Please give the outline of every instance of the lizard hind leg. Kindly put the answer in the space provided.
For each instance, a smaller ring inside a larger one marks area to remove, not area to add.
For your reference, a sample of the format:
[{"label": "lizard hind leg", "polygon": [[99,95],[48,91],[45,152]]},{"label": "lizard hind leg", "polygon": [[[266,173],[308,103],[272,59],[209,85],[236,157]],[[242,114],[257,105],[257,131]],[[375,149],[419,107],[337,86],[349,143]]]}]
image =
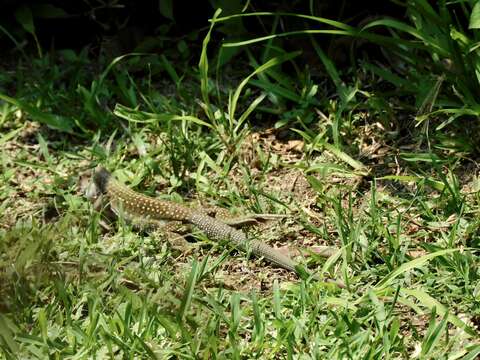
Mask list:
[{"label": "lizard hind leg", "polygon": [[169,244],[171,248],[182,253],[186,255],[192,252],[193,247],[191,243],[186,239],[186,235],[188,234],[189,226],[187,226],[183,223],[179,221],[170,221],[160,226],[157,226],[151,236],[157,237],[161,237],[165,239]]},{"label": "lizard hind leg", "polygon": [[243,215],[233,214],[227,209],[220,207],[216,206],[212,206],[202,210],[202,212],[209,216],[213,217],[218,220],[226,224],[235,228],[240,228],[246,226],[257,225],[269,221],[276,220],[280,220],[286,217],[285,215],[271,214],[251,214]]}]

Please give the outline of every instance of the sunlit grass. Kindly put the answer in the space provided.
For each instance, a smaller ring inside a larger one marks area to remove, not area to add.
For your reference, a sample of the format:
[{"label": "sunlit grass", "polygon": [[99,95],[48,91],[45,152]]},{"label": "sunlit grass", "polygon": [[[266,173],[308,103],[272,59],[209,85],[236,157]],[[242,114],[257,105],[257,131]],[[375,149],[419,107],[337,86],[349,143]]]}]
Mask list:
[{"label": "sunlit grass", "polygon": [[[348,78],[315,43],[317,54],[331,80],[332,99],[324,99],[317,79],[281,68],[296,61],[298,53],[279,50],[265,62],[261,53],[248,52],[249,66],[241,77],[217,89],[208,65],[213,46],[205,37],[200,62],[179,78],[180,69],[165,56],[148,64],[150,72],[168,74],[174,91],[155,86],[155,78],[137,78],[130,73],[146,55],[129,55],[101,65],[102,70],[93,75],[78,65],[92,62],[83,54],[68,54],[69,63],[60,66],[48,55],[16,73],[8,73],[1,79],[6,85],[20,81],[17,96],[3,94],[0,112],[0,208],[0,345],[4,358],[254,358],[265,359],[288,358],[446,358],[475,358],[479,355],[478,249],[479,180],[463,160],[475,155],[459,136],[455,146],[420,147],[415,136],[405,138],[391,123],[397,110],[361,81],[376,80],[377,70],[368,78]],[[244,257],[195,233],[189,237],[191,247],[185,253],[174,248],[160,234],[138,230],[122,222],[108,222],[83,195],[92,169],[98,162],[116,170],[116,176],[137,190],[147,194],[181,202],[193,201],[193,206],[219,205],[242,212],[272,212],[288,215],[281,221],[247,231],[276,246],[305,249],[308,256],[302,259],[313,271],[343,280],[346,290],[310,279],[304,282],[258,259]],[[335,251],[326,259],[312,251],[315,245],[327,245]],[[69,82],[71,72],[77,76]]]}]

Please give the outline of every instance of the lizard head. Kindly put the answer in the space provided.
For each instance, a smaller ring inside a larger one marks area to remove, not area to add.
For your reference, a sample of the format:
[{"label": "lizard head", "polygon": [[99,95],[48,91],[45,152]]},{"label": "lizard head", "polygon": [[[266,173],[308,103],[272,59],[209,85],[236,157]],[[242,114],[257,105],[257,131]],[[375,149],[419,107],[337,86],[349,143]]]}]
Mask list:
[{"label": "lizard head", "polygon": [[104,194],[107,190],[107,186],[111,176],[110,172],[108,172],[105,168],[101,166],[97,166],[94,173],[93,178],[94,183],[99,191]]}]

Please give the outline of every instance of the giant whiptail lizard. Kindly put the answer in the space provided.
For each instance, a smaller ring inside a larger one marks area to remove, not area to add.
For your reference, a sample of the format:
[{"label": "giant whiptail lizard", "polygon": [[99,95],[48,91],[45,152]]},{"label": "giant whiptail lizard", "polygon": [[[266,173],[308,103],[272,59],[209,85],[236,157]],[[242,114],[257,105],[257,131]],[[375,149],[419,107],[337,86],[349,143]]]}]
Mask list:
[{"label": "giant whiptail lizard", "polygon": [[[256,239],[248,239],[245,233],[223,222],[204,213],[173,202],[161,200],[137,193],[115,179],[112,174],[102,167],[97,167],[93,177],[95,185],[100,192],[106,194],[109,198],[112,205],[116,208],[121,207],[126,213],[155,220],[179,221],[185,223],[193,224],[205,233],[209,239],[217,241],[226,241],[231,242],[234,246],[243,251],[250,251],[255,255],[263,258],[278,266],[294,272],[303,278],[310,276],[307,271],[288,256],[276,249]],[[337,285],[341,286],[339,282],[335,282]]]}]

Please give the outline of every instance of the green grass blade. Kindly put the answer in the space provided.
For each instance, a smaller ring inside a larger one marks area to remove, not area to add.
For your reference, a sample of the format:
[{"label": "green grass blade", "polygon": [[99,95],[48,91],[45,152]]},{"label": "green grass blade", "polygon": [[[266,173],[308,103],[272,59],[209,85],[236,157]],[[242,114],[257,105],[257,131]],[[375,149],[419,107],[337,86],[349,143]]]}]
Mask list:
[{"label": "green grass blade", "polygon": [[233,42],[224,43],[222,46],[227,47],[236,47],[250,45],[260,42],[271,40],[278,38],[289,37],[300,35],[328,34],[333,35],[354,35],[341,30],[301,30],[297,31],[293,31],[282,33],[269,35],[248,40]]},{"label": "green grass blade", "polygon": [[346,30],[352,30],[353,28],[347,24],[326,18],[309,15],[294,13],[272,12],[254,12],[252,13],[235,14],[229,16],[221,17],[216,20],[218,22],[224,22],[234,18],[241,17],[250,17],[273,16],[277,17],[280,16],[284,16],[295,17],[314,21],[315,22],[326,24],[339,29]]},{"label": "green grass blade", "polygon": [[264,321],[262,317],[262,313],[259,306],[257,297],[255,292],[252,292],[251,296],[252,300],[253,316],[254,325],[253,330],[253,339],[256,343],[261,344],[263,343],[265,335],[265,325]]},{"label": "green grass blade", "polygon": [[281,297],[280,290],[278,282],[278,280],[275,280],[273,284],[273,308],[274,314],[276,319],[281,321],[283,318],[281,311],[282,306],[281,305]]},{"label": "green grass blade", "polygon": [[422,41],[429,46],[435,51],[444,56],[448,56],[448,50],[443,48],[434,40],[427,37],[424,32],[419,31],[413,27],[406,24],[400,21],[392,19],[383,19],[379,20],[373,21],[362,28],[362,31],[376,27],[382,26],[393,29],[401,31],[410,35]]},{"label": "green grass blade", "polygon": [[478,358],[480,355],[480,345],[473,345],[475,346],[467,347],[468,352],[469,351],[462,359],[463,360],[473,360],[478,359]]},{"label": "green grass blade", "polygon": [[418,184],[420,183],[424,183],[429,186],[437,190],[442,191],[445,189],[445,185],[443,182],[435,180],[431,178],[422,177],[410,175],[387,175],[389,176],[384,176],[376,179],[381,180],[393,180],[403,182],[414,182]]},{"label": "green grass blade", "polygon": [[252,79],[249,84],[256,86],[269,93],[271,93],[282,98],[290,100],[298,103],[301,101],[301,97],[293,91],[285,88],[275,83],[272,83],[266,80],[262,80]]},{"label": "green grass blade", "polygon": [[299,51],[295,51],[297,52],[288,53],[271,59],[257,68],[239,84],[233,95],[229,105],[229,115],[231,120],[234,119],[236,109],[240,95],[243,89],[252,77],[272,67],[277,66],[282,63],[290,60],[296,57],[302,53]]},{"label": "green grass blade", "polygon": [[207,112],[207,116],[212,122],[214,119],[213,113],[210,108],[209,91],[209,78],[208,76],[209,68],[207,50],[208,44],[210,41],[211,33],[216,22],[218,17],[222,11],[221,9],[217,9],[214,14],[213,18],[210,20],[211,24],[209,30],[202,43],[202,49],[201,54],[198,65],[200,77],[201,89],[202,98],[206,108]]},{"label": "green grass blade", "polygon": [[422,347],[420,357],[423,358],[428,354],[434,349],[436,344],[439,342],[442,332],[444,332],[447,324],[447,319],[448,313],[445,315],[438,325],[435,326],[434,318],[436,314],[436,308],[432,308],[432,321],[428,329],[424,340],[422,343]]},{"label": "green grass blade", "polygon": [[395,279],[402,274],[407,272],[411,270],[422,266],[429,261],[437,257],[442,256],[456,252],[461,250],[459,249],[446,249],[425,255],[415,259],[403,264],[394,270],[390,273],[375,286],[375,290],[379,291],[391,285],[394,279]]},{"label": "green grass blade", "polygon": [[420,288],[412,289],[401,288],[400,292],[405,295],[414,297],[427,308],[431,309],[435,308],[439,315],[445,316],[448,321],[457,327],[464,330],[468,334],[473,336],[477,336],[478,334],[475,330],[470,327],[463,321],[455,315],[448,312],[448,308],[429,295],[429,294]]},{"label": "green grass blade", "polygon": [[172,64],[163,53],[160,55],[160,59],[165,69],[174,83],[178,86],[180,82],[180,78],[175,70],[174,66]]},{"label": "green grass blade", "polygon": [[22,131],[23,131],[26,125],[25,123],[24,125],[18,128],[7,133],[0,137],[0,146],[1,146],[5,143],[14,138]]},{"label": "green grass blade", "polygon": [[340,150],[336,147],[333,145],[327,143],[323,143],[322,146],[328,151],[332,153],[335,157],[351,166],[354,169],[360,174],[366,175],[368,174],[368,170],[366,166],[360,162],[354,159],[344,152]]},{"label": "green grass blade", "polygon": [[133,123],[154,123],[158,122],[165,123],[173,121],[188,121],[205,127],[212,128],[212,125],[194,116],[188,115],[177,115],[173,114],[159,113],[160,114],[146,112],[135,109],[130,108],[120,104],[116,104],[113,113],[117,116],[126,120]]},{"label": "green grass blade", "polygon": [[196,283],[198,274],[198,262],[194,260],[192,263],[191,271],[189,277],[185,286],[185,289],[180,307],[177,317],[178,321],[183,321],[191,305],[193,293],[195,288]]},{"label": "green grass blade", "polygon": [[14,354],[18,353],[19,349],[18,345],[14,339],[14,334],[11,329],[10,324],[11,326],[10,321],[6,318],[5,318],[3,314],[0,314],[0,336],[3,340],[11,352]]},{"label": "green grass blade", "polygon": [[412,83],[408,80],[395,74],[391,71],[386,68],[381,67],[368,63],[364,64],[365,69],[371,71],[375,74],[396,86],[399,88],[403,88],[408,89],[411,87]]},{"label": "green grass blade", "polygon": [[237,133],[241,126],[246,120],[248,117],[257,107],[265,98],[268,95],[264,93],[255,98],[255,99],[248,107],[239,118],[236,126],[234,130],[235,133]]},{"label": "green grass blade", "polygon": [[1,93],[0,94],[0,99],[5,101],[17,107],[23,111],[31,116],[33,120],[38,121],[38,122],[49,126],[57,130],[73,134],[73,121],[68,118],[58,115],[45,113],[41,111],[35,107],[23,101],[16,99],[10,97]]}]

